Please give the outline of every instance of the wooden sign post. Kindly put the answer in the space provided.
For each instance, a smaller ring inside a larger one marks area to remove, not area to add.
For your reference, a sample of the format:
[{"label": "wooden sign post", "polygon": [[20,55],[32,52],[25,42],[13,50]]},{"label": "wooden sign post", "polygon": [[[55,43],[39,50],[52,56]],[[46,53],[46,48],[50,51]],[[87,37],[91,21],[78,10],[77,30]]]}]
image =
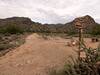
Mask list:
[{"label": "wooden sign post", "polygon": [[82,32],[83,34],[83,29],[82,20],[78,19],[74,22],[76,23],[74,24],[77,29],[78,29],[79,35],[79,46],[78,57],[80,61],[80,55],[81,49],[81,45],[83,41],[83,37]]}]

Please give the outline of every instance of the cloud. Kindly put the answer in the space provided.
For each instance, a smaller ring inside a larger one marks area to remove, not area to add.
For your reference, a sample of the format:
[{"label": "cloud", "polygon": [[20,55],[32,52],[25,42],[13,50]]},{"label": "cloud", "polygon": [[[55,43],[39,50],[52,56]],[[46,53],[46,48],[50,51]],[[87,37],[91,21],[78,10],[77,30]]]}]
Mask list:
[{"label": "cloud", "polygon": [[44,15],[44,20],[46,24],[47,20],[49,23],[66,23],[66,20],[68,22],[72,20],[73,18],[73,17],[69,15],[63,16],[61,16],[57,14],[53,11],[48,10],[47,12],[47,10],[39,9],[37,10],[39,11],[41,15],[41,19]]},{"label": "cloud", "polygon": [[85,15],[88,15],[86,14],[90,15],[97,20],[98,19],[100,18],[100,8],[99,10],[100,4],[100,0],[0,0],[0,18],[3,18],[15,16],[23,16],[31,18],[34,21],[44,23],[65,23],[70,21],[74,19],[73,18]]}]

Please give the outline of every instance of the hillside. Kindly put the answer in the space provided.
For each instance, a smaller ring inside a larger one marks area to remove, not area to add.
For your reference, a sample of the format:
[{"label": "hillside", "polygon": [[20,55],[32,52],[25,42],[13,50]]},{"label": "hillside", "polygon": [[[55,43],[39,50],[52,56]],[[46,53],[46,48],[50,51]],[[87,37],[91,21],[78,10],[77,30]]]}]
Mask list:
[{"label": "hillside", "polygon": [[32,27],[32,23],[33,23],[29,18],[21,17],[10,17],[12,18],[0,19],[0,32],[4,33],[8,32],[6,31],[8,28],[9,31],[14,28],[15,29],[17,29],[24,32],[25,31],[30,31]]},{"label": "hillside", "polygon": [[[77,33],[77,29],[75,28],[74,24],[77,19],[83,20],[84,21],[84,25],[85,29],[84,28],[85,33],[90,33],[95,31],[94,28],[96,28],[96,30],[99,30],[100,26],[99,24],[95,22],[95,21],[91,16],[87,15],[82,17],[76,18],[71,22],[64,24],[43,24],[35,22],[34,22],[30,19],[26,17],[15,17],[3,19],[0,19],[0,32],[7,32],[7,30],[5,29],[11,30],[11,26],[13,30],[14,27],[17,31],[22,32],[31,32],[29,31],[34,32],[47,32],[45,33],[49,32],[48,33],[54,32],[58,33],[58,32],[62,33],[66,33],[71,34]],[[100,32],[100,31],[96,31],[96,32]]]},{"label": "hillside", "polygon": [[38,31],[41,32],[58,32],[72,34],[77,33],[77,27],[76,29],[74,24],[77,19],[80,19],[84,21],[84,27],[83,25],[84,29],[84,33],[88,33],[91,34],[93,32],[100,33],[99,29],[100,27],[100,25],[97,23],[95,21],[91,16],[87,15],[85,16],[76,18],[71,22],[64,24],[45,24],[43,25],[39,23],[38,24],[34,23],[33,26],[33,30],[36,30],[37,33]]}]

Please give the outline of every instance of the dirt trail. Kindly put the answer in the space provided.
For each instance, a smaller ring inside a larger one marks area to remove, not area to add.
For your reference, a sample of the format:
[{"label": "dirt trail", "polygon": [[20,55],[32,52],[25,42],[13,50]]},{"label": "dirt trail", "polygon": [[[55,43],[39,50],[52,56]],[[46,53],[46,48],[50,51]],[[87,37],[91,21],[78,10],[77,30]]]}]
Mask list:
[{"label": "dirt trail", "polygon": [[32,34],[26,38],[26,43],[22,45],[14,50],[13,50],[4,56],[0,58],[0,75],[47,75],[47,73],[48,69],[54,67],[52,68],[57,68],[62,66],[63,64],[64,66],[65,61],[68,60],[70,55],[72,55],[76,56],[74,51],[72,50],[75,49],[67,46],[66,47],[66,42],[70,41],[68,39],[56,38],[52,38],[49,40],[45,40],[38,35],[36,34]]}]

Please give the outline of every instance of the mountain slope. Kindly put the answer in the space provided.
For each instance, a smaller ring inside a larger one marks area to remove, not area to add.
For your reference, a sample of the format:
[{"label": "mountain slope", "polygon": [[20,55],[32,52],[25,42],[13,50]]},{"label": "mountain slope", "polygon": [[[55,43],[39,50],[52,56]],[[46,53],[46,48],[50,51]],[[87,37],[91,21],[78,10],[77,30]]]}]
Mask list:
[{"label": "mountain slope", "polygon": [[14,26],[19,29],[21,29],[21,30],[26,32],[30,31],[35,32],[48,32],[49,33],[54,32],[58,33],[56,32],[67,33],[73,33],[71,34],[76,33],[77,33],[77,29],[76,29],[74,24],[76,21],[77,20],[83,20],[84,21],[84,25],[83,26],[85,27],[84,30],[85,33],[91,33],[94,28],[94,27],[98,26],[99,28],[99,24],[97,24],[93,18],[91,16],[87,15],[85,16],[76,18],[71,22],[64,24],[43,24],[31,21],[31,19],[24,17],[15,17],[3,19],[0,19],[0,29],[4,29],[9,26],[9,27]]},{"label": "mountain slope", "polygon": [[29,18],[21,17],[10,17],[12,18],[0,19],[0,30],[3,31],[4,31],[8,28],[14,27],[22,30],[23,31],[30,31],[30,30],[32,27],[32,23],[33,23]]}]

